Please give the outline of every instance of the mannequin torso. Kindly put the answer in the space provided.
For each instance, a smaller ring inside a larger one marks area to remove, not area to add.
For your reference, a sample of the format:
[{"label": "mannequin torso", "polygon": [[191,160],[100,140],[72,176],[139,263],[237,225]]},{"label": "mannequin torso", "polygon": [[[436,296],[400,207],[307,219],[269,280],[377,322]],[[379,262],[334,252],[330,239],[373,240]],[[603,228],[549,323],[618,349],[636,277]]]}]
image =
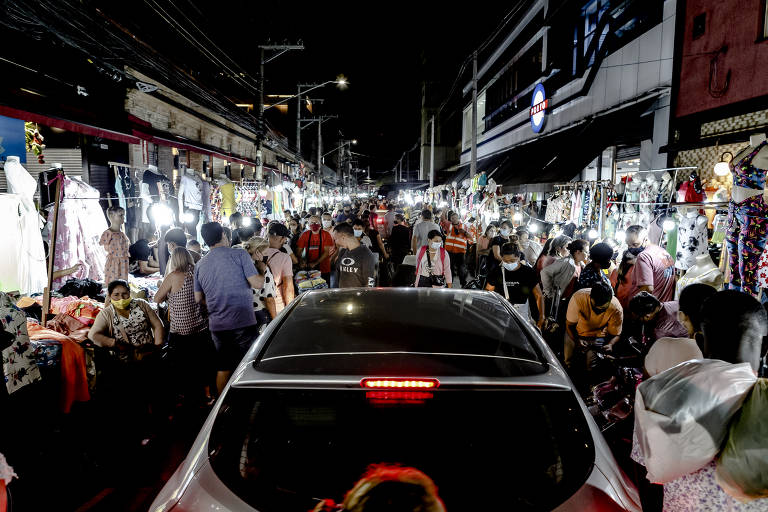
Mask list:
[{"label": "mannequin torso", "polygon": [[[734,185],[732,193],[732,201],[739,203],[751,197],[758,195],[762,193],[766,201],[768,201],[768,192],[764,189],[758,189]],[[755,134],[750,137],[750,145],[746,147],[734,156],[732,162],[737,164],[739,163],[766,140],[766,134]],[[751,165],[758,169],[768,169],[768,144],[764,144],[758,153],[752,158]]]}]

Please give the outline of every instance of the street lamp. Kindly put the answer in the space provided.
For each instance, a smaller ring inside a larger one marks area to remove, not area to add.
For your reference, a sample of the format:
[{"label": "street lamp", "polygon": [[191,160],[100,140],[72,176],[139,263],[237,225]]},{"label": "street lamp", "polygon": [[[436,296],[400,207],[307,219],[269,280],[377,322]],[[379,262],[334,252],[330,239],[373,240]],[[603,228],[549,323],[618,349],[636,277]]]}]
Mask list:
[{"label": "street lamp", "polygon": [[313,90],[323,87],[330,84],[336,84],[340,88],[344,88],[349,85],[349,82],[343,78],[334,80],[330,80],[320,84],[316,84],[309,86],[310,88],[302,91],[301,89],[304,87],[308,87],[308,85],[299,85],[299,92],[296,94],[288,97],[276,103],[270,105],[264,108],[265,111],[276,106],[283,104],[294,98],[298,97]]}]

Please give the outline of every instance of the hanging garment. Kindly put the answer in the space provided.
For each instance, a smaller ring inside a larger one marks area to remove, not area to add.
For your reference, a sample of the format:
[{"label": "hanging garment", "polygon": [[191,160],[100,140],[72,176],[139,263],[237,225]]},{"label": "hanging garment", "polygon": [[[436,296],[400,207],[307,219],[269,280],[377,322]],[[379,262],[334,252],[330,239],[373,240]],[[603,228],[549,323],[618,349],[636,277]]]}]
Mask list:
[{"label": "hanging garment", "polygon": [[120,280],[128,281],[129,273],[129,250],[130,242],[127,236],[122,232],[116,232],[108,229],[102,233],[99,243],[105,250],[107,255],[105,266],[105,274],[104,283],[108,285],[111,281]]},{"label": "hanging garment", "polygon": [[571,206],[571,211],[570,215],[569,222],[574,224],[579,227],[580,223],[580,220],[582,204],[582,193],[577,189],[573,191]]},{"label": "hanging garment", "polygon": [[[4,168],[6,174],[8,190],[18,198],[17,206],[4,205],[9,216],[1,216],[3,224],[2,232],[4,236],[1,251],[7,255],[6,264],[15,265],[16,279],[7,279],[14,273],[10,268],[0,274],[0,283],[4,291],[19,291],[24,294],[41,293],[47,284],[47,272],[45,251],[41,234],[42,222],[33,200],[37,185],[35,180],[20,163],[18,157],[9,157]],[[10,241],[5,238],[6,231],[17,231],[9,234],[16,239],[17,247],[8,247]],[[3,282],[15,281],[15,286],[7,287]]]},{"label": "hanging garment", "polygon": [[[3,335],[0,341],[2,368],[7,391],[10,394],[33,382],[41,380],[40,372],[36,362],[30,342],[27,329],[27,321],[24,312],[17,308],[7,294],[0,292],[0,330]],[[1,340],[8,340],[11,344],[5,343]]]},{"label": "hanging garment", "polygon": [[231,215],[236,212],[235,189],[233,183],[225,183],[220,186],[221,204],[221,215],[228,218]]},{"label": "hanging garment", "polygon": [[676,268],[686,270],[695,264],[697,256],[708,253],[708,246],[707,217],[699,214],[695,211],[679,216],[678,221],[678,245],[676,253]]},{"label": "hanging garment", "polygon": [[[107,255],[104,249],[99,243],[102,234],[108,227],[104,213],[99,204],[99,191],[77,178],[64,177],[64,197],[60,204],[54,263],[54,269],[67,269],[78,263],[83,263],[82,267],[69,278],[89,278],[103,283]],[[62,285],[67,278],[54,280],[54,289]],[[54,211],[52,208],[49,214],[49,223],[53,222]]]},{"label": "hanging garment", "polygon": [[764,189],[766,184],[766,170],[760,169],[753,166],[752,162],[755,156],[768,144],[767,139],[756,146],[751,152],[744,156],[741,160],[731,167],[731,172],[733,176],[733,185],[758,190]]},{"label": "hanging garment", "polygon": [[581,221],[585,225],[590,223],[591,214],[591,210],[593,206],[592,197],[592,191],[591,187],[587,187],[584,191]]},{"label": "hanging garment", "polygon": [[726,240],[730,271],[730,277],[727,288],[745,292],[757,298],[759,290],[757,275],[759,266],[759,260],[765,248],[768,235],[768,208],[761,194],[749,198],[739,203],[730,202]]},{"label": "hanging garment", "polygon": [[203,188],[202,181],[198,176],[191,177],[186,174],[183,174],[180,180],[179,197],[183,197],[183,203],[185,211],[190,209],[200,211],[203,207]]}]

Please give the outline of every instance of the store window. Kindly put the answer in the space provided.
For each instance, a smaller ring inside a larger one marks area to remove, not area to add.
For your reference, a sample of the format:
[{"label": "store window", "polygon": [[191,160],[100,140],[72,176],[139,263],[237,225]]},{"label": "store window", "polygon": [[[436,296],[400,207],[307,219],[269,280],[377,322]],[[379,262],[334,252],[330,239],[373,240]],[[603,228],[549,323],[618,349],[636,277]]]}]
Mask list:
[{"label": "store window", "polygon": [[762,39],[768,39],[768,0],[763,0],[761,4],[761,9],[762,29],[761,33]]}]

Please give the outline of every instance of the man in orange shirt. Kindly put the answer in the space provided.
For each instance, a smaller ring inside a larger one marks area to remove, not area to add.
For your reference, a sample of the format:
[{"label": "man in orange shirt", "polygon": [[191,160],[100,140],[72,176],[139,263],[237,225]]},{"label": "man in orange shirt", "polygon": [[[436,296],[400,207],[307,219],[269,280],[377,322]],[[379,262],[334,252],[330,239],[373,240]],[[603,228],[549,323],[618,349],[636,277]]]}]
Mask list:
[{"label": "man in orange shirt", "polygon": [[330,286],[330,275],[331,263],[330,258],[331,252],[335,247],[332,235],[326,231],[322,229],[320,216],[312,215],[309,220],[309,230],[304,232],[300,237],[297,244],[299,251],[299,255],[300,265],[302,269],[311,270],[318,269],[321,273],[323,278]]},{"label": "man in orange shirt", "polygon": [[466,284],[467,276],[466,255],[468,247],[469,234],[460,222],[458,213],[452,212],[450,218],[450,225],[446,231],[445,248],[447,252],[449,252],[452,270],[452,273],[459,276],[460,283],[462,287]]}]

